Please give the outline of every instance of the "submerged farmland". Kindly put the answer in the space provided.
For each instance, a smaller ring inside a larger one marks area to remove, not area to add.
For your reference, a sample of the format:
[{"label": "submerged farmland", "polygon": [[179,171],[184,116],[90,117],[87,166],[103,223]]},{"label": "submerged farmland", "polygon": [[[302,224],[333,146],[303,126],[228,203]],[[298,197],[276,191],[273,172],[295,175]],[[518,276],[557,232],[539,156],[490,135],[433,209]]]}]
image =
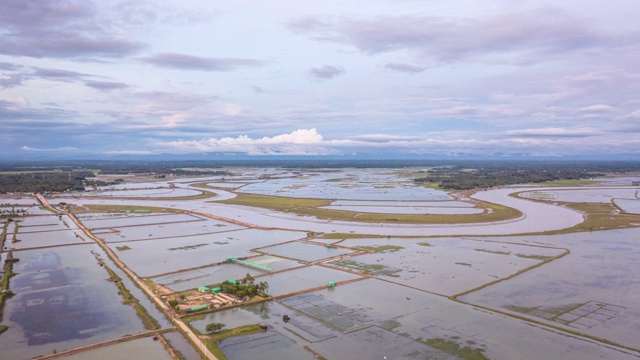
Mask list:
[{"label": "submerged farmland", "polygon": [[[610,180],[583,187],[523,186],[457,193],[428,188],[412,180],[422,169],[276,169],[234,168],[223,176],[133,181],[83,192],[2,198],[2,224],[3,306],[0,339],[3,359],[59,358],[90,359],[111,356],[126,359],[149,357],[161,359],[225,359],[272,358],[320,359],[386,358],[489,359],[540,358],[584,359],[597,358],[633,359],[640,357],[638,322],[640,318],[640,294],[635,277],[640,270],[640,233],[635,178],[618,183]],[[222,326],[211,332],[211,324]]]}]

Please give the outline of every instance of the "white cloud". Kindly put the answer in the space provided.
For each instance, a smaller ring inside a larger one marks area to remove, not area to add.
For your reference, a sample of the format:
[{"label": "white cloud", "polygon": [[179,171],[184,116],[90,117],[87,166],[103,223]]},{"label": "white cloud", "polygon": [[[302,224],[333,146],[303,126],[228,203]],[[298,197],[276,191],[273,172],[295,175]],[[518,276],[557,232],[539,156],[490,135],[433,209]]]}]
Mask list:
[{"label": "white cloud", "polygon": [[563,128],[553,127],[551,128],[530,129],[514,130],[505,132],[506,136],[521,137],[583,137],[592,136],[597,134],[597,132],[591,129],[569,129]]},{"label": "white cloud", "polygon": [[264,137],[256,139],[252,139],[246,135],[241,135],[237,137],[212,138],[200,140],[179,140],[161,143],[161,146],[180,152],[242,152],[255,155],[264,154],[308,154],[306,155],[333,153],[328,149],[314,148],[313,145],[320,145],[323,141],[323,137],[319,134],[315,128],[310,129],[299,129],[287,134],[283,134],[271,137]]},{"label": "white cloud", "polygon": [[603,104],[596,104],[594,105],[588,106],[580,108],[576,111],[583,112],[613,112],[616,110],[611,106]]},{"label": "white cloud", "polygon": [[68,147],[48,148],[37,148],[26,146],[22,146],[20,149],[24,151],[37,152],[65,152],[78,150],[78,148],[72,147]]}]

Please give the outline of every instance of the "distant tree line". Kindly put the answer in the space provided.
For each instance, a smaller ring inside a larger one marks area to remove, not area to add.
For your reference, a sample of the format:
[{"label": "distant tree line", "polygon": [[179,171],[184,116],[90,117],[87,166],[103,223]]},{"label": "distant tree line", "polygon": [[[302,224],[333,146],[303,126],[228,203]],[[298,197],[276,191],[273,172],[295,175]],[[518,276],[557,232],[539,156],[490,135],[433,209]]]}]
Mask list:
[{"label": "distant tree line", "polygon": [[0,193],[31,193],[54,192],[59,192],[75,190],[84,190],[84,182],[87,177],[93,177],[94,173],[90,171],[60,171],[58,172],[38,172],[7,174],[0,174]]},{"label": "distant tree line", "polygon": [[568,169],[554,168],[554,165],[547,169],[537,168],[527,168],[510,166],[508,167],[494,167],[475,169],[466,169],[458,167],[435,168],[425,172],[425,176],[413,180],[417,183],[433,183],[444,189],[451,190],[463,190],[529,183],[539,183],[560,180],[577,180],[603,176],[606,174],[589,171],[585,169],[572,169],[570,165]]}]

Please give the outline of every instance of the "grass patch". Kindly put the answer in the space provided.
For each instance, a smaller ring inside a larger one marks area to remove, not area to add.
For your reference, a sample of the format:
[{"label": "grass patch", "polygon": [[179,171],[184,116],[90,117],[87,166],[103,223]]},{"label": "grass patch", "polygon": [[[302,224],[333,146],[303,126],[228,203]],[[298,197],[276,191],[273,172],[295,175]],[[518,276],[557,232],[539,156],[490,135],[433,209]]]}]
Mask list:
[{"label": "grass patch", "polygon": [[5,325],[0,325],[0,334],[1,334],[7,330],[9,328]]},{"label": "grass patch", "polygon": [[14,221],[14,226],[12,238],[12,243],[16,243],[22,241],[17,239],[17,235],[19,227],[19,221]]},{"label": "grass patch", "polygon": [[124,285],[121,278],[111,269],[107,265],[102,265],[109,274],[109,280],[115,283],[118,289],[120,294],[124,299],[124,304],[132,305],[135,309],[138,316],[141,320],[146,330],[154,330],[159,329],[159,324],[154,318],[150,316],[146,310]]},{"label": "grass patch", "polygon": [[218,342],[224,339],[232,337],[247,335],[255,333],[263,332],[259,325],[254,324],[239,327],[231,329],[223,330],[215,333],[208,336],[203,340],[206,346],[213,355],[220,360],[225,360],[227,359],[218,346]]},{"label": "grass patch", "polygon": [[325,239],[344,239],[365,238],[382,238],[387,237],[389,236],[379,235],[358,234],[352,233],[330,233],[326,234],[323,234],[318,237]]},{"label": "grass patch", "polygon": [[430,247],[435,246],[427,242],[419,242],[421,243],[417,243],[417,245],[428,247]]},{"label": "grass patch", "polygon": [[6,240],[7,228],[8,230],[9,221],[7,220],[5,220],[3,227],[2,232],[0,235],[0,249],[4,249],[4,244]]},{"label": "grass patch", "polygon": [[172,196],[160,197],[144,196],[118,197],[114,197],[114,199],[123,200],[150,200],[154,201],[171,200],[194,200],[211,198],[217,196],[217,194],[213,192],[207,191],[203,191],[197,190],[201,193],[197,195],[170,197]]},{"label": "grass patch", "polygon": [[271,209],[281,211],[288,211],[295,212],[310,208],[330,205],[331,200],[318,199],[296,198],[283,197],[263,195],[253,194],[237,193],[237,197],[221,201],[219,202],[222,203],[258,207]]},{"label": "grass patch", "polygon": [[436,182],[430,182],[428,183],[420,183],[419,186],[426,188],[438,190],[444,190],[440,185],[440,183]]},{"label": "grass patch", "polygon": [[351,181],[354,179],[352,178],[333,178],[331,179],[323,180],[323,182],[340,182]]},{"label": "grass patch", "polygon": [[190,185],[193,187],[195,187],[205,189],[215,189],[213,190],[219,189],[219,188],[209,185],[205,182],[200,182],[202,183],[194,183]]},{"label": "grass patch", "polygon": [[351,260],[338,260],[330,263],[330,264],[350,269],[355,270],[368,275],[372,275],[376,276],[380,275],[392,277],[400,277],[396,274],[402,271],[399,269],[395,269],[379,264],[369,264],[361,263]]},{"label": "grass patch", "polygon": [[190,245],[181,247],[169,248],[168,249],[169,251],[182,250],[187,250],[196,249],[200,247],[206,246],[209,244],[204,243],[202,244]]},{"label": "grass patch", "polygon": [[464,266],[471,267],[472,265],[468,263],[458,262],[457,262],[454,264]]},{"label": "grass patch", "polygon": [[493,251],[485,249],[475,249],[475,251],[484,252],[493,254],[504,255],[508,255],[512,254],[510,252],[500,251]]},{"label": "grass patch", "polygon": [[453,341],[440,338],[434,338],[430,339],[424,340],[419,341],[431,347],[442,351],[452,355],[460,359],[469,360],[489,360],[484,354],[485,349],[479,348],[472,348],[468,346],[463,346]]},{"label": "grass patch", "polygon": [[400,326],[401,326],[401,323],[395,320],[388,320],[390,321],[386,321],[380,325],[378,326],[382,329],[390,332]]},{"label": "grass patch", "polygon": [[82,207],[86,208],[90,212],[129,212],[133,213],[137,210],[147,211],[153,213],[184,213],[185,211],[180,209],[159,207],[143,206],[138,206],[116,205],[85,205]]},{"label": "grass patch", "polygon": [[118,251],[122,251],[131,250],[131,248],[129,246],[125,245],[121,246],[116,246],[116,248]]},{"label": "grass patch", "polygon": [[369,251],[375,253],[386,253],[395,252],[403,249],[405,248],[401,246],[391,245],[382,245],[380,246],[356,246],[353,248]]},{"label": "grass patch", "polygon": [[13,258],[13,252],[9,251],[6,258],[3,269],[4,274],[2,280],[0,284],[0,323],[3,318],[3,312],[6,299],[14,295],[9,289],[10,283],[10,278],[16,274],[13,271],[13,264],[20,260],[17,258]]},{"label": "grass patch", "polygon": [[515,254],[517,255],[515,256],[522,258],[538,260],[542,261],[547,260],[552,258],[551,256],[537,255]]},{"label": "grass patch", "polygon": [[[620,229],[624,228],[637,227],[640,222],[640,215],[634,214],[628,214],[623,212],[613,204],[593,203],[576,203],[560,202],[548,200],[529,198],[529,200],[537,201],[541,202],[558,204],[578,211],[584,214],[585,220],[579,224],[572,227],[560,230],[542,232],[534,234],[541,234],[545,235],[570,233],[590,231],[595,231],[613,229]],[[520,193],[515,193],[510,195],[518,197]]]},{"label": "grass patch", "polygon": [[540,183],[529,183],[526,185],[539,186],[580,186],[597,184],[599,182],[592,180],[580,179],[576,179],[574,180],[558,180]]},{"label": "grass patch", "polygon": [[613,229],[633,227],[640,221],[640,215],[620,213],[619,209],[612,204],[580,203],[565,203],[566,206],[584,213],[586,218],[585,221],[571,228],[565,230],[566,232],[587,231],[592,231],[608,229]]},{"label": "grass patch", "polygon": [[229,204],[249,206],[294,213],[301,216],[309,216],[327,220],[385,223],[437,224],[458,224],[492,222],[517,218],[522,215],[518,210],[500,205],[486,202],[476,202],[476,205],[486,210],[481,214],[462,215],[438,214],[423,215],[419,214],[394,214],[372,213],[363,213],[339,210],[321,209],[319,207],[330,205],[331,200],[319,199],[293,198],[250,194],[237,193],[237,197],[219,202]]}]

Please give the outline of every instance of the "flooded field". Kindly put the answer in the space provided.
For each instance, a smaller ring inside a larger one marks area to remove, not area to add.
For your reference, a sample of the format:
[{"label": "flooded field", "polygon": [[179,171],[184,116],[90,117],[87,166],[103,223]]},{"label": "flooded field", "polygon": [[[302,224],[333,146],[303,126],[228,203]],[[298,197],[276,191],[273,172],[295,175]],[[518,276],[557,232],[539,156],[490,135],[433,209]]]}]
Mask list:
[{"label": "flooded field", "polygon": [[[169,179],[112,186],[94,194],[111,194],[109,198],[56,196],[51,203],[125,205],[130,212],[78,213],[79,226],[71,216],[34,206],[32,197],[13,199],[42,215],[18,217],[6,222],[5,252],[0,253],[1,263],[14,256],[10,289],[15,295],[6,300],[1,324],[9,327],[0,337],[1,359],[26,359],[104,342],[101,346],[62,357],[66,359],[135,358],[171,359],[162,339],[188,360],[201,358],[175,326],[184,319],[203,337],[208,323],[221,322],[228,329],[246,325],[266,324],[266,331],[223,339],[218,346],[228,359],[483,359],[639,359],[640,287],[637,278],[640,266],[640,218],[625,225],[633,228],[557,235],[530,235],[569,228],[585,221],[585,214],[555,203],[613,203],[620,208],[609,216],[639,214],[638,187],[629,186],[635,177],[586,188],[518,187],[492,189],[465,196],[518,209],[523,217],[494,223],[446,224],[384,224],[319,219],[282,211],[218,203],[241,192],[290,197],[331,199],[330,209],[358,212],[477,215],[483,211],[468,198],[414,185],[407,174],[418,172],[383,169],[310,170],[239,168],[224,177]],[[248,281],[246,275],[257,283],[266,283],[266,295],[236,296],[214,288],[226,280]],[[154,340],[148,323],[123,296],[121,283],[165,333]],[[201,192],[186,188],[196,182],[218,187],[215,198],[178,200]],[[152,213],[147,206],[173,208],[177,213]],[[243,301],[263,301],[232,308]]]},{"label": "flooded field", "polygon": [[238,190],[242,192],[266,195],[272,195],[292,197],[355,200],[410,200],[443,201],[453,199],[445,192],[426,188],[416,185],[408,179],[402,178],[400,174],[390,171],[381,171],[361,169],[347,169],[326,173],[312,173],[302,176],[285,176],[258,183],[250,183]]},{"label": "flooded field", "polygon": [[305,234],[298,232],[268,230],[246,229],[211,234],[164,238],[148,240],[140,240],[134,239],[130,241],[124,240],[108,244],[139,276],[151,276],[200,266],[217,264],[231,257],[241,257],[255,255],[250,249],[300,238]]},{"label": "flooded field", "polygon": [[315,261],[323,259],[330,258],[350,253],[350,250],[335,248],[300,242],[293,242],[284,244],[256,249],[261,252],[284,257],[289,258],[306,261]]},{"label": "flooded field", "polygon": [[163,188],[159,189],[139,189],[117,190],[111,190],[94,193],[88,193],[87,196],[96,196],[119,197],[142,197],[140,198],[149,197],[156,198],[187,197],[200,195],[202,192],[197,190],[177,188]]},{"label": "flooded field", "polygon": [[436,207],[432,206],[426,207],[410,206],[404,207],[396,206],[390,207],[392,206],[383,207],[385,206],[353,206],[343,205],[320,207],[323,209],[339,210],[343,211],[358,212],[373,213],[396,214],[448,214],[452,215],[479,214],[485,210],[478,208],[454,207],[449,208],[447,207]]},{"label": "flooded field", "polygon": [[216,265],[189,271],[183,271],[166,275],[155,276],[150,278],[155,282],[177,292],[196,288],[200,286],[210,286],[221,283],[226,280],[235,280],[244,277],[247,273],[254,277],[263,274],[263,272],[255,269],[250,268],[237,264],[216,264]]},{"label": "flooded field", "polygon": [[540,190],[532,192],[525,192],[520,194],[521,197],[542,200],[567,202],[578,203],[611,203],[613,199],[637,199],[637,189],[633,188],[622,189],[618,188],[602,188],[600,189],[577,189],[547,190],[549,191]]},{"label": "flooded field", "polygon": [[640,235],[640,229],[628,229],[542,237],[528,237],[517,241],[548,242],[571,249],[570,255],[528,272],[510,280],[462,297],[461,300],[494,308],[516,312],[522,315],[553,322],[557,326],[568,327],[592,335],[630,346],[636,346],[640,335],[640,327],[637,322],[640,317],[640,285],[636,276],[640,271],[640,242],[636,241]]},{"label": "flooded field", "polygon": [[72,221],[66,216],[39,216],[37,217],[27,217],[11,222],[8,228],[8,234],[10,237],[10,242],[5,243],[5,247],[9,249],[27,249],[34,248],[87,243],[85,238],[82,233]]},{"label": "flooded field", "polygon": [[32,196],[20,196],[0,195],[0,207],[11,207],[12,205],[19,206],[28,206],[39,205],[39,204],[36,198]]},{"label": "flooded field", "polygon": [[[220,346],[229,359],[270,358],[292,354],[302,359],[314,359],[313,354],[304,352],[305,347],[328,359],[376,358],[401,359],[429,358],[440,359],[486,359],[551,358],[576,359],[597,358],[634,359],[635,355],[571,337],[555,337],[553,343],[547,340],[552,333],[540,327],[535,327],[465,306],[434,295],[377,280],[369,279],[338,287],[295,296],[272,302],[223,311],[208,315],[204,319],[191,322],[192,326],[203,331],[206,323],[221,322],[233,327],[255,323],[264,323],[270,328],[267,332],[223,340]],[[288,315],[290,320],[284,322],[283,315]]]},{"label": "flooded field", "polygon": [[640,214],[640,199],[615,199],[614,198],[613,203],[620,208],[625,212],[632,214]]},{"label": "flooded field", "polygon": [[14,266],[15,275],[11,281],[11,289],[16,295],[10,298],[5,305],[3,324],[7,325],[9,329],[0,336],[0,345],[4,359],[22,359],[45,354],[50,354],[54,349],[59,351],[120,337],[126,334],[143,331],[144,327],[132,307],[120,303],[122,299],[113,283],[106,281],[109,275],[97,262],[92,252],[100,252],[99,247],[95,246],[82,246],[58,247],[54,249],[38,250],[26,250],[13,253],[15,257],[20,259]]},{"label": "flooded field", "polygon": [[123,342],[108,346],[86,351],[71,355],[60,357],[66,360],[108,360],[112,359],[133,360],[140,359],[140,354],[144,354],[145,358],[161,360],[172,360],[172,358],[164,348],[160,341],[154,341],[151,337]]},{"label": "flooded field", "polygon": [[362,276],[319,266],[311,266],[302,268],[278,273],[273,275],[269,274],[263,276],[258,279],[261,281],[267,281],[269,284],[269,294],[273,296],[278,296],[308,289],[320,287],[326,287],[329,282],[339,282],[361,278]]},{"label": "flooded field", "polygon": [[106,218],[96,218],[82,219],[83,224],[93,229],[112,228],[130,226],[137,226],[161,224],[197,221],[204,221],[204,219],[193,215],[185,214],[154,214],[146,215],[138,214],[128,215],[129,216]]},{"label": "flooded field", "polygon": [[385,278],[386,280],[447,296],[457,294],[500,279],[507,277],[543,261],[565,253],[564,249],[556,248],[460,238],[392,239],[353,239],[342,242],[341,245],[346,246],[370,248],[374,250],[390,247],[385,251],[353,257],[346,261],[334,261],[332,265],[358,270]]}]

